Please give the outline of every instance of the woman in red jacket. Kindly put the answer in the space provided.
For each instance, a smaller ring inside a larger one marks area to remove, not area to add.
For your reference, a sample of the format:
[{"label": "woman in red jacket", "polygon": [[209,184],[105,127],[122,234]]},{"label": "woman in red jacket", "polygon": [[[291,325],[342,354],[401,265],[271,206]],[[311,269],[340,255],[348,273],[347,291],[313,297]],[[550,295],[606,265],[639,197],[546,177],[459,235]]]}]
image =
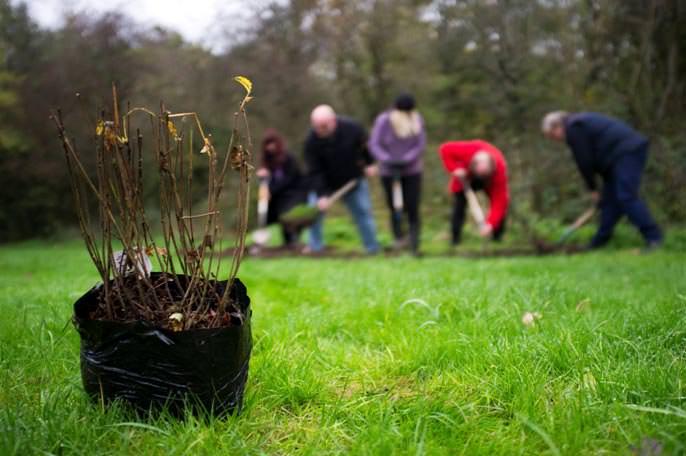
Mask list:
[{"label": "woman in red jacket", "polygon": [[490,209],[485,223],[480,229],[480,236],[489,237],[495,240],[500,240],[504,231],[509,199],[507,176],[507,165],[501,152],[494,146],[484,141],[478,140],[470,141],[457,141],[445,143],[440,146],[439,151],[445,167],[451,175],[450,191],[455,194],[455,202],[452,220],[452,242],[454,246],[460,242],[462,229],[465,219],[466,200],[462,180],[468,180],[473,190],[483,190],[488,196],[490,203]]}]

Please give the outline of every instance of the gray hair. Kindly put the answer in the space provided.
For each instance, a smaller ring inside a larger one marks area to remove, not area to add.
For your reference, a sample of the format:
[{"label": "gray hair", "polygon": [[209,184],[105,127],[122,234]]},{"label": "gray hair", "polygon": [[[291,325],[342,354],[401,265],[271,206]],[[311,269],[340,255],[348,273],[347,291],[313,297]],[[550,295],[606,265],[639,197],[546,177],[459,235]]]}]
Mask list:
[{"label": "gray hair", "polygon": [[555,128],[564,124],[564,122],[569,115],[569,113],[565,111],[554,111],[550,112],[543,117],[541,124],[541,129],[544,134],[548,133]]}]

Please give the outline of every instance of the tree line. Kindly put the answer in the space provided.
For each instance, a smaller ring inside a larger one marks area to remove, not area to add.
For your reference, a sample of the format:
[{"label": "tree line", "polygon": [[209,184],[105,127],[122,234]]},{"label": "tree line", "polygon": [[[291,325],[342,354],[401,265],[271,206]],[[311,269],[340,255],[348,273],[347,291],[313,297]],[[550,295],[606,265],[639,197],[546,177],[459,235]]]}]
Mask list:
[{"label": "tree line", "polygon": [[444,140],[484,138],[501,148],[510,162],[514,209],[541,217],[571,218],[584,204],[582,183],[567,152],[541,139],[539,124],[541,115],[550,109],[593,110],[620,117],[648,135],[653,143],[643,191],[659,219],[676,224],[686,219],[686,204],[680,193],[686,184],[686,28],[686,2],[673,0],[290,0],[251,10],[249,19],[226,28],[231,45],[218,53],[187,42],[177,32],[144,25],[115,11],[96,17],[73,13],[58,30],[41,29],[28,14],[26,5],[0,1],[0,241],[50,234],[75,221],[64,161],[49,114],[59,106],[77,143],[87,148],[99,111],[108,109],[111,83],[116,82],[121,98],[132,105],[159,107],[162,100],[170,111],[197,111],[215,138],[228,138],[231,110],[242,93],[231,86],[230,76],[241,73],[253,79],[256,98],[249,113],[257,140],[264,127],[275,127],[285,134],[293,153],[299,157],[311,107],[324,102],[368,125],[402,90],[414,93],[427,124],[430,144],[425,207],[445,205],[444,181],[434,148]]}]

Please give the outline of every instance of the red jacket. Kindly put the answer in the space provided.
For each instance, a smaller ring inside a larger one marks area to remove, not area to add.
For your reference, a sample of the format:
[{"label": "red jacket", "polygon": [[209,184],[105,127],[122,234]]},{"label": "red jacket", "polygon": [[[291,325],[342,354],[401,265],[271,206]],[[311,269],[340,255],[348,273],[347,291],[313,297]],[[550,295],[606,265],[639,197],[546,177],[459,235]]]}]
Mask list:
[{"label": "red jacket", "polygon": [[[442,144],[438,150],[446,169],[451,175],[457,168],[463,168],[467,170],[467,178],[472,178],[469,168],[469,164],[472,158],[477,152],[482,151],[489,153],[494,160],[496,165],[495,172],[485,189],[490,201],[490,208],[486,222],[494,228],[499,227],[506,215],[509,203],[509,195],[507,179],[507,164],[501,152],[494,146],[482,140],[473,140],[469,141],[455,141]],[[451,176],[450,190],[455,193],[463,191],[463,185],[457,177]]]}]

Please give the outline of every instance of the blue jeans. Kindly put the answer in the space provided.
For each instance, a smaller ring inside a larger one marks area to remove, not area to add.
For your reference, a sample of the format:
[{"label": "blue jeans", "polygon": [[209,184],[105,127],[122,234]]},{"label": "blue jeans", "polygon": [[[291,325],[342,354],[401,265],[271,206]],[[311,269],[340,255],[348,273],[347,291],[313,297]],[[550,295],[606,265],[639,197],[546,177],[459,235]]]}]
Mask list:
[{"label": "blue jeans", "polygon": [[[376,238],[376,230],[372,212],[368,183],[366,179],[360,179],[358,184],[342,198],[348,208],[358,229],[361,238],[365,248],[368,253],[376,253],[379,249],[379,245]],[[323,247],[323,224],[324,214],[320,214],[316,222],[311,226],[309,236],[309,245],[312,251],[321,251]],[[316,194],[310,192],[309,201],[311,205],[316,204],[317,198]]]},{"label": "blue jeans", "polygon": [[646,242],[658,242],[662,240],[662,233],[660,228],[653,219],[644,203],[639,197],[640,180],[647,156],[647,147],[638,151],[632,152],[619,157],[605,177],[600,205],[601,211],[601,220],[599,228],[592,240],[591,247],[599,247],[608,242],[612,235],[615,226],[622,216],[626,215],[631,223],[637,227],[643,236]]}]

